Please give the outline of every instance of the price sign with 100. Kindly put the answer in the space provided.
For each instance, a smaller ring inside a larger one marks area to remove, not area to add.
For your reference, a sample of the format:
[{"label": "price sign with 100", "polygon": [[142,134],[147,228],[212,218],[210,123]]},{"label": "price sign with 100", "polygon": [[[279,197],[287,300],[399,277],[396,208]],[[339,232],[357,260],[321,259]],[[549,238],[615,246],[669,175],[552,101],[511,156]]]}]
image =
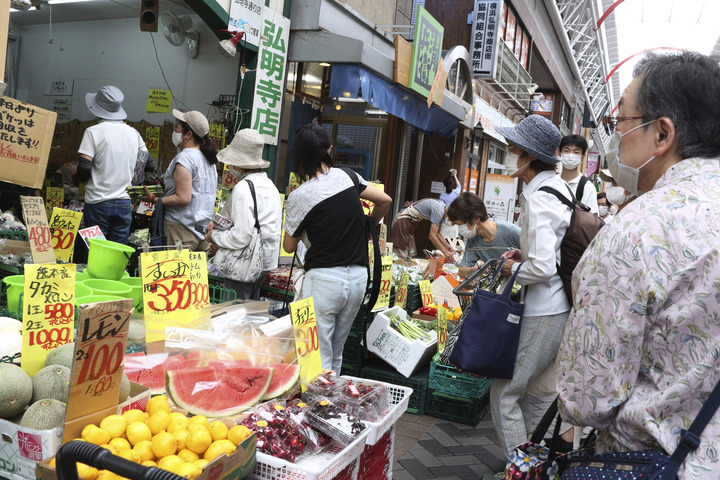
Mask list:
[{"label": "price sign with 100", "polygon": [[381,283],[377,300],[373,308],[375,310],[389,306],[389,301],[392,284],[392,263],[393,259],[392,255],[385,255],[381,257],[382,268],[381,266]]},{"label": "price sign with 100", "polygon": [[446,346],[447,340],[447,324],[446,309],[443,307],[438,307],[437,312],[437,318],[438,320],[437,325],[438,333],[437,331],[438,341],[438,352],[442,352]]},{"label": "price sign with 100", "polygon": [[423,306],[428,306],[434,303],[431,285],[429,280],[421,280],[419,283],[419,287],[421,294],[422,302]]},{"label": "price sign with 100", "polygon": [[395,300],[394,306],[399,306],[404,309],[406,308],[409,278],[409,274],[402,274]]},{"label": "price sign with 100", "polygon": [[303,391],[305,390],[305,386],[322,371],[322,363],[319,349],[317,328],[313,298],[309,297],[289,304],[290,313],[293,327],[298,359],[298,363],[301,368],[301,382]]}]

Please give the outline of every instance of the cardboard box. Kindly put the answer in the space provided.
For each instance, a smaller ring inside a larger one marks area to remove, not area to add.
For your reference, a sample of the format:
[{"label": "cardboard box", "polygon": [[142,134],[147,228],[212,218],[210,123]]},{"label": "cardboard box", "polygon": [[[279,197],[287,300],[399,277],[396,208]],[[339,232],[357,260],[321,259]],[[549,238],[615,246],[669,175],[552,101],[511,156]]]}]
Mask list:
[{"label": "cardboard box", "polygon": [[390,326],[389,315],[400,315],[407,319],[406,311],[399,307],[393,307],[384,311],[377,313],[367,332],[368,350],[374,353],[396,369],[400,373],[408,378],[417,370],[428,365],[431,358],[437,351],[437,335],[435,331],[430,332],[432,340],[426,344],[419,340],[410,341]]},{"label": "cardboard box", "polygon": [[[255,469],[256,463],[256,444],[257,438],[256,434],[253,434],[240,444],[232,455],[228,456],[224,454],[216,458],[206,466],[196,480],[234,480],[243,478]],[[51,458],[48,458],[39,463],[35,472],[25,478],[36,478],[39,480],[57,480],[57,472],[55,468],[49,465]]]},{"label": "cardboard box", "polygon": [[451,310],[461,306],[457,297],[452,291],[460,284],[455,278],[450,275],[445,275],[437,278],[431,284],[431,288],[434,300],[436,304],[442,306],[446,303]]},{"label": "cardboard box", "polygon": [[138,409],[144,411],[146,410],[146,406],[150,398],[150,388],[133,382],[129,382],[131,383],[129,398],[118,405],[117,413],[121,414],[131,409]]},{"label": "cardboard box", "polygon": [[5,419],[0,419],[0,477],[12,480],[25,480],[35,477],[36,463],[53,457],[60,446],[63,433],[63,426],[50,430],[36,430],[22,427]]}]

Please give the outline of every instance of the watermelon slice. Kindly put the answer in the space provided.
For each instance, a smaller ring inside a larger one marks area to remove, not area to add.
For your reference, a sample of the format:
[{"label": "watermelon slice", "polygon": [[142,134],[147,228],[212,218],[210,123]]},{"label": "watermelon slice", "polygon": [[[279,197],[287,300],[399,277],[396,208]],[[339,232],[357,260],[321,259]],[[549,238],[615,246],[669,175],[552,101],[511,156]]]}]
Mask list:
[{"label": "watermelon slice", "polygon": [[273,372],[270,384],[262,399],[263,400],[269,400],[280,396],[294,386],[298,381],[300,374],[300,369],[299,365],[295,364],[280,363],[269,366],[273,368]]},{"label": "watermelon slice", "polygon": [[200,351],[187,351],[174,355],[168,356],[165,354],[153,354],[147,355],[143,352],[127,354],[124,368],[124,372],[128,377],[130,381],[149,387],[152,395],[165,393],[165,386],[166,372],[168,371],[193,367],[197,367],[200,363],[201,355]]},{"label": "watermelon slice", "polygon": [[273,369],[269,367],[255,367],[236,365],[225,365],[223,369],[212,366],[197,368],[186,368],[182,370],[171,370],[166,373],[166,387],[169,395],[178,406],[193,414],[200,414],[213,418],[235,415],[253,406],[259,402],[267,390],[273,375]]}]

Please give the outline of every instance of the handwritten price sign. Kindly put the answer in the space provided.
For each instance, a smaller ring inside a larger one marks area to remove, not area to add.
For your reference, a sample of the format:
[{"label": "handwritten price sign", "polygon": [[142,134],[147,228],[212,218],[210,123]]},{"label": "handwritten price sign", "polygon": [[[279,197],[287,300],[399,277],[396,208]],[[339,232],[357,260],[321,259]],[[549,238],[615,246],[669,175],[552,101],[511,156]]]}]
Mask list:
[{"label": "handwritten price sign", "polygon": [[428,306],[434,303],[430,282],[429,280],[421,280],[419,283],[419,287],[421,294],[422,302],[423,306]]},{"label": "handwritten price sign", "polygon": [[88,238],[98,238],[105,239],[104,235],[98,226],[96,225],[94,226],[79,230],[78,233],[85,243],[85,244],[89,249]]},{"label": "handwritten price sign", "polygon": [[389,301],[392,283],[392,255],[385,255],[381,257],[382,261],[381,278],[381,285],[377,301],[372,310],[377,310],[389,306]]},{"label": "handwritten price sign", "polygon": [[189,273],[193,291],[200,292],[194,298],[195,302],[191,306],[196,310],[201,310],[209,304],[209,289],[207,263],[207,257],[205,252],[189,252],[190,264],[190,271]]},{"label": "handwritten price sign", "polygon": [[394,306],[398,306],[404,309],[406,308],[408,291],[409,275],[404,273],[401,277],[400,283],[397,291]]},{"label": "handwritten price sign", "polygon": [[52,247],[51,240],[51,236],[46,216],[44,203],[42,197],[20,196],[21,202],[26,226],[27,226],[32,256],[34,263],[55,263],[55,254]]},{"label": "handwritten price sign", "polygon": [[438,352],[442,352],[446,346],[447,340],[447,324],[446,309],[443,307],[439,307],[437,311],[437,315],[438,323],[437,321],[438,347]]},{"label": "handwritten price sign", "polygon": [[235,170],[230,168],[226,163],[222,173],[222,187],[225,188],[232,189],[239,181],[239,179],[235,172]]},{"label": "handwritten price sign", "polygon": [[149,156],[153,158],[159,158],[159,147],[160,127],[146,127],[146,138],[145,142],[148,150]]},{"label": "handwritten price sign", "polygon": [[47,217],[50,218],[54,207],[62,208],[64,201],[64,189],[59,187],[46,187],[46,193],[45,197],[46,213]]},{"label": "handwritten price sign", "polygon": [[[83,305],[79,312],[77,344],[75,350],[73,372],[67,411],[64,439],[76,438],[86,424],[95,420],[94,416],[102,417],[116,411],[123,368],[123,363],[129,328],[129,320],[132,307],[132,299],[119,300]],[[87,412],[92,412],[89,418]]]},{"label": "handwritten price sign", "polygon": [[294,331],[295,343],[297,349],[298,363],[301,368],[301,382],[302,390],[305,391],[307,384],[315,377],[322,372],[322,365],[319,347],[316,321],[313,298],[309,297],[289,304],[290,313]]},{"label": "handwritten price sign", "polygon": [[59,265],[25,264],[25,281],[23,293],[23,324],[21,358],[21,366],[31,377],[43,368],[48,351],[73,340],[75,287],[75,265]]},{"label": "handwritten price sign", "polygon": [[56,258],[68,263],[72,261],[76,236],[78,231],[83,212],[78,212],[55,207],[53,209],[49,225],[51,236],[51,241],[52,247],[55,252]]}]

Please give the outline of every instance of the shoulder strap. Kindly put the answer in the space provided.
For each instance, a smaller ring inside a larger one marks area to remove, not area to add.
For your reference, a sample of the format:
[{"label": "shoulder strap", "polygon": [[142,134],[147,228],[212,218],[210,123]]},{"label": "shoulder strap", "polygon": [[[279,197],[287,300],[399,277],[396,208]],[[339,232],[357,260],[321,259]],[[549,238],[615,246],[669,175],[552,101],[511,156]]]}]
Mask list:
[{"label": "shoulder strap", "polygon": [[257,210],[257,204],[255,191],[253,183],[249,180],[247,179],[243,179],[248,183],[253,200],[254,208],[255,225],[254,225],[256,229],[260,230],[260,226],[259,221]]},{"label": "shoulder strap", "polygon": [[539,190],[549,193],[553,195],[560,201],[572,210],[574,210],[575,202],[575,198],[571,191],[569,187],[567,187],[572,197],[572,201],[568,199],[557,191],[557,190],[551,187],[547,186],[539,187]]},{"label": "shoulder strap", "polygon": [[586,176],[582,175],[579,181],[577,188],[576,187],[575,197],[580,200],[583,198],[584,190],[585,186],[588,182],[588,178]]},{"label": "shoulder strap", "polygon": [[351,179],[356,189],[359,193],[359,181],[354,171],[348,168],[344,167],[340,167],[340,169],[344,171]]}]

